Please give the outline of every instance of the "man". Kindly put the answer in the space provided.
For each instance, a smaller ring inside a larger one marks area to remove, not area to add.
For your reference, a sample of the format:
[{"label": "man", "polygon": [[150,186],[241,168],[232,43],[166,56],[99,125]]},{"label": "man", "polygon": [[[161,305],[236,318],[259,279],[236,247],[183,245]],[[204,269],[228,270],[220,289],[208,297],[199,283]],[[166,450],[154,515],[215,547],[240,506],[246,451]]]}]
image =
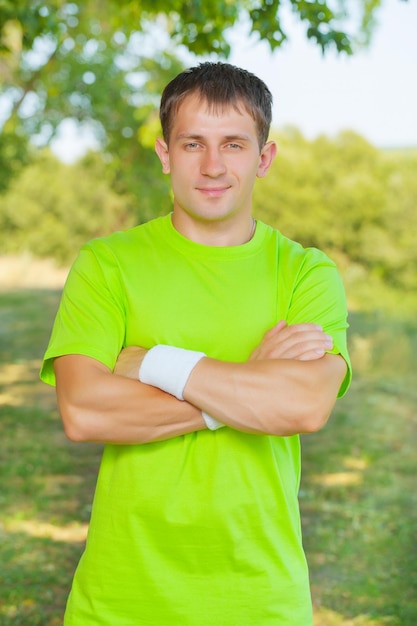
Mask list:
[{"label": "man", "polygon": [[335,266],[321,251],[304,248],[252,217],[252,192],[255,179],[265,177],[276,153],[275,142],[267,141],[271,117],[271,93],[256,76],[225,63],[204,63],[180,74],[163,91],[160,113],[163,135],[155,144],[163,172],[171,176],[174,199],[173,213],[133,229],[91,242],[84,247],[70,272],[42,371],[44,381],[57,385],[58,403],[67,435],[74,441],[100,441],[105,443],[86,548],[76,572],[65,616],[65,626],[309,626],[312,622],[308,572],[302,547],[297,494],[300,478],[299,433],[315,432],[326,423],[338,394],[344,394],[351,378],[346,345],[346,308],[343,288]]}]

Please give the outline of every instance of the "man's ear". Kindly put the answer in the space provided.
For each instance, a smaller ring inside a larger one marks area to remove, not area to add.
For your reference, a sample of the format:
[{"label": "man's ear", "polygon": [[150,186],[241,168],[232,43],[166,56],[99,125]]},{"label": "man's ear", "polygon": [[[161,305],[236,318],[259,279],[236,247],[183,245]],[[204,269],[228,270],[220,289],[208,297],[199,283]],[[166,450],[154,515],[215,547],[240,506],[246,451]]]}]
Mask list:
[{"label": "man's ear", "polygon": [[266,175],[275,157],[277,152],[277,147],[275,141],[268,141],[263,147],[260,154],[260,161],[257,173],[257,177],[262,178]]},{"label": "man's ear", "polygon": [[162,166],[162,170],[164,174],[170,174],[170,164],[168,147],[166,143],[162,138],[158,138],[155,143],[155,150],[161,162]]}]

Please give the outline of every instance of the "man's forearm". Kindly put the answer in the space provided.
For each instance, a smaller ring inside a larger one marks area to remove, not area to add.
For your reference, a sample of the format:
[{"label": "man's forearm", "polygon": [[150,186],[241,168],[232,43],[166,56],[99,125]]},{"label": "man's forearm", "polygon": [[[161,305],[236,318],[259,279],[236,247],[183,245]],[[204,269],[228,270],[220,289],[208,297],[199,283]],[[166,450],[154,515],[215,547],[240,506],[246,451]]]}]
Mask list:
[{"label": "man's forearm", "polygon": [[95,441],[105,443],[121,443],[134,444],[162,440],[206,428],[202,415],[200,410],[187,402],[181,401],[160,390],[131,379],[115,375],[102,364],[90,358],[77,355],[69,355],[55,359],[58,404],[67,436],[74,441]]},{"label": "man's forearm", "polygon": [[318,430],[327,420],[346,372],[346,364],[342,356],[326,353],[332,346],[332,338],[324,333],[321,327],[314,324],[301,324],[289,326],[281,320],[267,332],[246,363],[223,362],[193,353],[199,358],[193,362],[187,358],[186,351],[171,346],[156,346],[148,352],[142,348],[133,346],[125,349],[120,354],[115,371],[122,376],[135,379],[139,378],[151,386],[164,389],[168,393],[184,399],[205,413],[227,425],[246,432],[285,435]]},{"label": "man's forearm", "polygon": [[323,358],[312,361],[301,361],[289,359],[277,359],[254,361],[243,363],[229,363],[206,358],[201,360],[192,371],[184,390],[184,399],[212,415],[225,424],[246,432],[265,433],[283,436],[306,432],[313,432],[321,428],[326,422],[332,410],[338,391],[346,372],[346,363],[340,355],[327,354]]}]

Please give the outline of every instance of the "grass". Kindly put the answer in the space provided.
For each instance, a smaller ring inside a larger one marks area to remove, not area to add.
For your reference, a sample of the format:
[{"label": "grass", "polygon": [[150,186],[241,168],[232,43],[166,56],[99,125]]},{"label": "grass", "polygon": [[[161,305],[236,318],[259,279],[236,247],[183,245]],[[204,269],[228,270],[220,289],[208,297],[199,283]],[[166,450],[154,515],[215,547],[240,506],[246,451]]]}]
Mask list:
[{"label": "grass", "polygon": [[38,378],[40,359],[47,342],[51,324],[59,298],[59,292],[41,291],[22,291],[0,294],[0,431],[2,450],[0,458],[0,626],[57,626],[62,624],[62,615],[72,576],[83,545],[101,450],[100,445],[72,445],[64,436],[55,404],[54,391],[41,383]]},{"label": "grass", "polygon": [[[415,626],[417,622],[417,496],[414,487],[417,464],[414,444],[417,427],[417,394],[415,386],[417,329],[415,321],[386,320],[379,315],[352,315],[350,341],[356,376],[350,392],[337,405],[331,420],[322,432],[303,438],[303,480],[300,494],[305,546],[310,566],[316,626]],[[0,293],[0,436],[2,444],[0,463],[0,626],[59,626],[75,566],[82,551],[101,451],[101,447],[93,444],[71,444],[64,436],[55,404],[54,391],[38,381],[38,370],[60,294],[56,291],[21,291]]]},{"label": "grass", "polygon": [[417,624],[417,495],[414,487],[417,464],[415,437],[417,430],[417,391],[415,387],[417,324],[382,319],[373,315],[356,315],[351,320],[351,351],[356,371],[355,381],[348,395],[338,402],[331,421],[323,431],[313,436],[303,438],[304,474],[300,497],[303,516],[304,540],[311,571],[313,596],[319,623],[321,606],[332,610],[353,621],[331,623],[411,626]]}]

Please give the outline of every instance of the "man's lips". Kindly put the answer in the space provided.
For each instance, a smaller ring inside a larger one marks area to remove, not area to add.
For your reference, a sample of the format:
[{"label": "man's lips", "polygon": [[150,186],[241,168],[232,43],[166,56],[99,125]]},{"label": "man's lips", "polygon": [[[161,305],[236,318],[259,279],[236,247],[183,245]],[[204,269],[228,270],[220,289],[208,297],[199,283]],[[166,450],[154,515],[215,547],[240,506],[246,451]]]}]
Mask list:
[{"label": "man's lips", "polygon": [[197,190],[204,195],[205,195],[209,197],[217,197],[221,196],[230,189],[230,186],[225,185],[227,186],[205,187],[196,187]]}]

